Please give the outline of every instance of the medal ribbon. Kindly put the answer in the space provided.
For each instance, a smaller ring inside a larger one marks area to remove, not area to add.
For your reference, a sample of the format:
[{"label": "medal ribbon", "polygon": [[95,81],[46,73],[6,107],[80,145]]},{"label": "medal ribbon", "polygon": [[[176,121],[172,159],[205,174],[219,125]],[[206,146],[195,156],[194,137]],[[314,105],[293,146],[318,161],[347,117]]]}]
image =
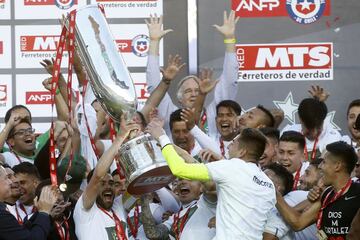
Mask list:
[{"label": "medal ribbon", "polygon": [[62,228],[62,224],[61,224],[56,221],[55,222],[56,229],[61,239],[62,240],[70,240],[70,236],[69,225],[66,219],[64,219],[64,222],[63,222],[65,226],[64,225],[65,236]]},{"label": "medal ribbon", "polygon": [[134,215],[133,220],[134,218],[134,223],[133,225],[129,216],[127,218],[127,223],[130,228],[132,235],[134,238],[134,240],[137,236],[138,231],[139,217],[139,207],[137,203],[135,207]]}]

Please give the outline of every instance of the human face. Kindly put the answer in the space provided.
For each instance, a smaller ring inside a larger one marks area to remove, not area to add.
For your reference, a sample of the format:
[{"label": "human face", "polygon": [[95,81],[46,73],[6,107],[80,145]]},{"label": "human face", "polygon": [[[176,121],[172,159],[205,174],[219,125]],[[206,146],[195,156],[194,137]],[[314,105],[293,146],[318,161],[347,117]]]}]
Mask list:
[{"label": "human face", "polygon": [[64,149],[67,141],[69,137],[68,131],[66,129],[62,131],[56,140],[56,145],[60,152],[63,152]]},{"label": "human face", "polygon": [[318,183],[320,176],[319,169],[314,165],[309,165],[307,169],[305,170],[305,174],[302,175],[299,180],[300,180],[300,186],[297,188],[300,190],[308,191],[318,184],[316,183]]},{"label": "human face", "polygon": [[5,170],[1,165],[0,167],[0,201],[3,201],[11,197],[11,185],[12,183],[10,179],[9,179]]},{"label": "human face", "polygon": [[146,124],[145,122],[145,124],[142,121],[142,119],[139,113],[135,113],[134,118],[133,116],[133,121],[141,127],[140,131],[144,131],[144,125],[147,125]]},{"label": "human face", "polygon": [[256,128],[265,127],[265,124],[263,123],[264,115],[265,115],[263,111],[257,108],[251,109],[253,110],[248,111],[240,116],[238,121],[240,130],[247,128]]},{"label": "human face", "polygon": [[224,141],[231,141],[235,135],[234,128],[234,124],[236,120],[237,116],[235,112],[232,108],[228,107],[219,107],[216,118],[216,125],[219,132]]},{"label": "human face", "polygon": [[36,188],[39,183],[39,182],[34,176],[24,173],[17,173],[15,176],[17,179],[19,183],[20,191],[21,195],[19,199],[21,203],[22,203],[26,205],[31,205],[33,204],[33,200],[35,197],[35,192]]},{"label": "human face", "polygon": [[125,184],[126,180],[125,179],[121,179],[119,175],[120,174],[117,174],[113,176],[114,184],[114,189],[115,195],[116,197],[121,195],[125,193],[126,189]]},{"label": "human face", "polygon": [[109,174],[108,174],[104,176],[100,183],[100,187],[96,202],[98,203],[100,207],[104,208],[106,210],[110,210],[113,204],[113,203],[115,196],[114,185],[114,181],[111,175]]},{"label": "human face", "polygon": [[313,141],[321,134],[323,128],[322,126],[317,128],[311,129],[306,128],[306,127],[300,120],[301,124],[302,132],[305,137],[310,140]]},{"label": "human face", "polygon": [[277,144],[278,146],[277,140],[276,140],[272,138],[266,137],[267,139],[267,141],[265,149],[263,154],[259,161],[260,166],[263,168],[271,164],[276,156],[277,152]]},{"label": "human face", "polygon": [[185,180],[183,179],[178,181],[177,190],[179,198],[182,204],[186,204],[190,203],[194,200],[199,199],[199,197],[202,191],[201,184],[199,181],[195,181]]},{"label": "human face", "polygon": [[8,141],[12,148],[17,152],[26,155],[32,155],[34,150],[35,150],[35,136],[34,131],[31,125],[23,122],[18,124],[14,127],[13,135],[9,137]]},{"label": "human face", "polygon": [[348,128],[351,135],[354,140],[359,141],[360,141],[360,131],[355,129],[354,127],[357,117],[360,113],[360,106],[355,106],[349,109],[349,113],[347,117]]},{"label": "human face", "polygon": [[5,169],[7,176],[12,182],[10,188],[11,186],[11,198],[14,198],[12,199],[17,200],[21,195],[20,189],[19,182],[15,176],[13,170],[10,168],[5,168]]},{"label": "human face", "polygon": [[187,108],[191,108],[193,107],[200,90],[199,89],[199,85],[197,81],[193,78],[190,78],[185,81],[184,81],[179,90],[180,91],[182,96],[180,100],[179,100],[182,107]]},{"label": "human face", "polygon": [[264,170],[264,173],[268,176],[275,186],[276,189],[283,195],[284,195],[285,188],[284,184],[281,180],[275,173],[275,172],[269,169],[265,169],[267,170]]},{"label": "human face", "polygon": [[172,122],[172,127],[171,134],[172,132],[172,137],[174,144],[185,150],[189,152],[191,151],[194,145],[194,138],[191,134],[189,130],[187,129],[186,125],[187,124],[183,121]]},{"label": "human face", "polygon": [[298,143],[291,142],[279,141],[279,146],[277,158],[278,158],[280,164],[286,168],[290,173],[295,173],[301,166],[302,162],[304,158],[304,154],[303,149],[300,148]]},{"label": "human face", "polygon": [[358,154],[358,160],[355,166],[354,172],[355,170],[355,176],[360,179],[360,162],[359,151]]},{"label": "human face", "polygon": [[320,164],[319,166],[320,170],[320,174],[321,174],[324,185],[327,186],[332,185],[333,181],[337,179],[334,179],[334,176],[336,172],[337,162],[340,161],[340,160],[329,152],[326,152],[323,160]]}]

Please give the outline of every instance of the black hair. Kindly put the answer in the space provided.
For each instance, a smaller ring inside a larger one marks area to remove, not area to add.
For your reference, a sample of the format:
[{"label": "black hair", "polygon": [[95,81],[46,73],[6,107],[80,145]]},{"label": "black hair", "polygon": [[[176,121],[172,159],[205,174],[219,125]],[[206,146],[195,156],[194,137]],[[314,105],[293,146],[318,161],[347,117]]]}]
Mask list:
[{"label": "black hair", "polygon": [[269,127],[264,127],[259,129],[266,137],[276,139],[274,140],[279,141],[280,133],[280,132],[277,128]]},{"label": "black hair", "polygon": [[294,181],[293,175],[284,167],[281,165],[277,163],[273,163],[269,165],[265,168],[274,172],[276,176],[277,176],[280,178],[284,185],[284,191],[283,195],[285,195],[291,191],[293,187]]},{"label": "black hair", "polygon": [[19,164],[14,166],[12,169],[13,170],[15,174],[27,174],[32,176],[38,179],[39,180],[41,180],[41,178],[38,170],[36,166],[31,163],[27,162],[23,162]]},{"label": "black hair", "polygon": [[348,106],[347,112],[347,116],[348,116],[351,108],[354,107],[360,107],[360,99],[355,99],[357,100],[353,100]]},{"label": "black hair", "polygon": [[171,113],[170,118],[169,124],[170,128],[171,131],[173,127],[173,125],[174,122],[178,122],[183,121],[181,118],[181,113],[182,109],[179,109]]},{"label": "black hair", "polygon": [[30,111],[26,106],[22,105],[16,105],[12,107],[6,112],[4,119],[4,121],[6,124],[9,120],[13,111],[19,109],[23,108],[24,109],[28,111],[30,117],[29,121],[33,120],[32,119],[32,116]]},{"label": "black hair", "polygon": [[274,117],[268,109],[261,105],[258,105],[256,108],[260,110],[266,115],[266,120],[265,118],[266,123],[263,123],[268,127],[274,127],[275,121]]},{"label": "black hair", "polygon": [[6,163],[0,162],[0,165],[4,168],[11,168],[10,165],[9,165]]},{"label": "black hair", "polygon": [[39,200],[41,193],[42,189],[46,186],[48,186],[52,184],[50,179],[46,179],[42,181],[37,185],[37,186],[35,190],[35,196],[38,197]]},{"label": "black hair", "polygon": [[230,100],[225,100],[221,101],[221,102],[217,104],[216,109],[216,113],[217,115],[220,107],[230,108],[234,111],[237,116],[241,115],[241,111],[242,111],[241,107],[237,102]]},{"label": "black hair", "polygon": [[327,107],[325,103],[313,98],[304,98],[299,105],[298,110],[299,117],[300,119],[307,129],[313,129],[321,127],[326,117],[328,112]]},{"label": "black hair", "polygon": [[244,129],[243,129],[240,135],[239,140],[240,145],[245,145],[249,153],[254,159],[258,161],[263,154],[264,152],[267,141],[266,137],[257,129],[251,128],[246,128]]},{"label": "black hair", "polygon": [[291,142],[296,143],[298,144],[300,149],[304,149],[305,147],[305,139],[303,135],[299,132],[295,131],[285,131],[280,138],[279,142]]},{"label": "black hair", "polygon": [[340,158],[343,163],[345,163],[347,173],[351,174],[354,168],[357,161],[358,161],[358,157],[353,147],[343,141],[339,141],[326,145],[326,150],[333,155]]},{"label": "black hair", "polygon": [[311,160],[310,165],[314,165],[317,169],[318,167],[321,163],[323,160],[323,158],[319,157],[315,158],[312,162]]}]

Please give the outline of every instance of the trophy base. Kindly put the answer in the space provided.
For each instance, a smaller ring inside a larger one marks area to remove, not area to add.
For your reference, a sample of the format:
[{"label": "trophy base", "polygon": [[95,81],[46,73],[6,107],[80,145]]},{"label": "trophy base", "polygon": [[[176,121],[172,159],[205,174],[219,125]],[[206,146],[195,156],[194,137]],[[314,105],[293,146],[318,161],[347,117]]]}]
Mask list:
[{"label": "trophy base", "polygon": [[127,187],[128,192],[133,195],[139,195],[152,192],[166,186],[175,179],[166,163],[161,163],[159,164],[155,164],[136,172],[132,174],[131,178]]}]

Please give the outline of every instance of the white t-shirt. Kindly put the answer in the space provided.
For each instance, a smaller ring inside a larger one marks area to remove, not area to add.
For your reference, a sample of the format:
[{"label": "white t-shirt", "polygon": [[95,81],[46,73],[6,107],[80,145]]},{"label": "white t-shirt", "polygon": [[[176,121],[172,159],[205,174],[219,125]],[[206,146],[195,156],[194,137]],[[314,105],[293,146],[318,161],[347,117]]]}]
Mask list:
[{"label": "white t-shirt", "polygon": [[[191,203],[183,207],[178,216],[180,218],[178,223],[181,223],[184,216],[190,208],[190,210],[188,214],[188,218],[185,224],[180,236],[180,240],[207,240],[212,239],[215,235],[215,228],[209,229],[208,224],[210,219],[215,216],[216,204],[211,203],[206,200],[201,196],[199,200]],[[172,228],[173,226],[175,214],[173,214],[168,220],[163,223],[170,231],[170,239],[176,239]]]},{"label": "white t-shirt", "polygon": [[[275,207],[271,212],[266,224],[264,232],[269,233],[279,238],[279,240],[317,240],[316,233],[317,232],[316,225],[314,224],[298,232],[294,232],[289,225],[285,222],[280,214]],[[304,191],[297,190],[299,191],[293,191],[284,196],[285,201],[292,207],[295,206],[301,202],[306,200],[308,192]]]},{"label": "white t-shirt", "polygon": [[275,188],[272,182],[260,168],[254,163],[249,163],[237,158],[233,158],[229,160],[222,160],[206,164],[211,176],[212,180],[217,183],[218,201],[216,213],[216,236],[214,239],[220,240],[247,239],[257,239],[261,240],[267,217],[270,212],[275,206],[276,201]]},{"label": "white t-shirt", "polygon": [[[97,204],[95,202],[90,209],[86,210],[83,205],[83,196],[81,196],[77,202],[74,212],[74,220],[76,228],[76,234],[79,240],[99,239],[106,240],[115,240],[116,239],[115,221],[111,218],[108,215],[98,208]],[[128,238],[128,231],[126,221],[126,216],[125,212],[121,203],[121,198],[117,197],[119,198],[115,198],[112,209],[120,220],[122,224],[127,238]],[[109,212],[110,216],[113,213]]]},{"label": "white t-shirt", "polygon": [[5,163],[9,165],[11,168],[15,166],[16,165],[20,164],[22,162],[28,162],[34,164],[34,160],[27,158],[23,157],[19,155],[17,156],[20,158],[21,162],[19,160],[13,152],[5,152],[0,154],[4,155],[3,156],[5,160]]},{"label": "white t-shirt", "polygon": [[[316,147],[320,152],[321,153],[326,149],[326,145],[341,140],[341,136],[339,132],[328,125],[329,124],[324,123],[323,129],[318,139],[318,143],[317,143]],[[287,126],[283,129],[281,134],[286,131],[296,131],[301,133],[302,131],[301,124],[297,124],[293,125],[289,125]],[[306,142],[306,147],[309,154],[311,154],[312,151],[314,146],[314,141],[305,138]]]}]

